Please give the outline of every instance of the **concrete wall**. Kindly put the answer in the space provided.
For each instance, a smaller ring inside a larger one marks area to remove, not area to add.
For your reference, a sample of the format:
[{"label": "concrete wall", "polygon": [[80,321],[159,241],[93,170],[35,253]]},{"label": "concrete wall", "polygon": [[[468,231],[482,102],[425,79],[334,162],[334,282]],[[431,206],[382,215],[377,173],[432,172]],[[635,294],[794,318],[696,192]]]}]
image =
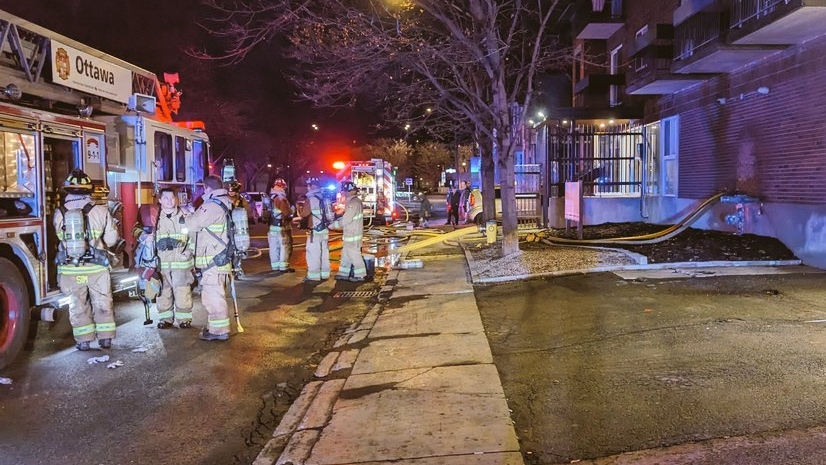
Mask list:
[{"label": "concrete wall", "polygon": [[[640,213],[640,198],[598,198],[586,197],[584,204],[584,225],[594,225],[606,223],[633,222],[646,221]],[[548,211],[549,225],[553,228],[565,228],[564,209],[564,198],[552,198]]]}]

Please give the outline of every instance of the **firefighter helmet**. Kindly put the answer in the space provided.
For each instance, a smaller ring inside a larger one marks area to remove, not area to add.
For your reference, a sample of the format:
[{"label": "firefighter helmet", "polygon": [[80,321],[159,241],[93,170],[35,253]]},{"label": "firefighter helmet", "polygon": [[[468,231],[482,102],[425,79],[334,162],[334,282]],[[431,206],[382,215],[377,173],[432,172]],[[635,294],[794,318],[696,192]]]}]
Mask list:
[{"label": "firefighter helmet", "polygon": [[76,168],[69,174],[64,183],[64,191],[71,194],[91,194],[93,190],[93,185],[91,179],[81,170]]},{"label": "firefighter helmet", "polygon": [[273,184],[273,188],[277,188],[286,189],[287,185],[284,179],[280,178],[276,178]]},{"label": "firefighter helmet", "polygon": [[358,187],[351,181],[346,181],[341,183],[341,191],[345,192],[355,191],[353,190],[358,190]]}]

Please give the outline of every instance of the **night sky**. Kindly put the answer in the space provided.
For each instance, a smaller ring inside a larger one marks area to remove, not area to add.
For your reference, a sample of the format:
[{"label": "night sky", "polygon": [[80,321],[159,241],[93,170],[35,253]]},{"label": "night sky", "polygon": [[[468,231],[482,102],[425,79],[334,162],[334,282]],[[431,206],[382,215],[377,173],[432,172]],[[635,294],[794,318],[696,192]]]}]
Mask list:
[{"label": "night sky", "polygon": [[[214,62],[204,65],[186,53],[187,49],[216,48],[219,44],[198,25],[211,15],[211,11],[200,4],[200,0],[0,0],[0,9],[160,75],[164,72],[180,72],[183,105],[179,119],[205,119],[197,113],[210,112],[210,102],[216,96],[244,101],[253,122],[252,131],[274,131],[322,138],[328,142],[352,145],[353,139],[361,143],[370,137],[370,115],[324,109],[311,109],[307,103],[295,102],[294,93],[281,74],[282,63],[276,47],[259,48],[238,65],[224,66]],[[313,135],[310,126],[314,122],[324,130]]]}]

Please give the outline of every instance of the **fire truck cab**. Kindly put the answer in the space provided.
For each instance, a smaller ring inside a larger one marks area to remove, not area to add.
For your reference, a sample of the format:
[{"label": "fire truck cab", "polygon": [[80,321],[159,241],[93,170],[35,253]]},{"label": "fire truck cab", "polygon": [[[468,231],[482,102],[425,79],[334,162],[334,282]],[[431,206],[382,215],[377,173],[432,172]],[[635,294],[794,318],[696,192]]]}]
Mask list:
[{"label": "fire truck cab", "polygon": [[[124,240],[130,240],[139,204],[151,201],[151,194],[163,183],[179,185],[188,200],[208,172],[209,141],[201,125],[171,122],[171,116],[178,106],[177,75],[162,84],[154,74],[0,10],[0,369],[12,362],[25,344],[32,315],[49,320],[55,311],[68,305],[68,299],[58,290],[55,260],[58,242],[53,223],[54,212],[61,206],[63,182],[74,168],[81,168],[93,181],[95,201],[107,204]],[[116,244],[108,244],[113,262],[113,289],[126,291],[134,287],[138,277],[130,275],[131,256],[115,249]]]}]

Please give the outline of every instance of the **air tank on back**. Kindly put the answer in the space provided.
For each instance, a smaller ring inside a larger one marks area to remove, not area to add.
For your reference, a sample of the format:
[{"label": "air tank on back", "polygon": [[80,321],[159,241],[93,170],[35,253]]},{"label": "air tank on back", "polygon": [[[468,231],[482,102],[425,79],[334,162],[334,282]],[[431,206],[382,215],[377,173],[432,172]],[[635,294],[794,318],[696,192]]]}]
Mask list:
[{"label": "air tank on back", "polygon": [[79,259],[86,253],[87,247],[85,224],[83,212],[79,209],[65,211],[64,219],[64,238],[63,242],[68,256],[73,259]]},{"label": "air tank on back", "polygon": [[246,252],[250,246],[250,242],[248,218],[246,209],[242,208],[234,208],[231,213],[233,222],[235,227],[234,235],[233,240],[234,238],[235,247],[238,252]]}]

